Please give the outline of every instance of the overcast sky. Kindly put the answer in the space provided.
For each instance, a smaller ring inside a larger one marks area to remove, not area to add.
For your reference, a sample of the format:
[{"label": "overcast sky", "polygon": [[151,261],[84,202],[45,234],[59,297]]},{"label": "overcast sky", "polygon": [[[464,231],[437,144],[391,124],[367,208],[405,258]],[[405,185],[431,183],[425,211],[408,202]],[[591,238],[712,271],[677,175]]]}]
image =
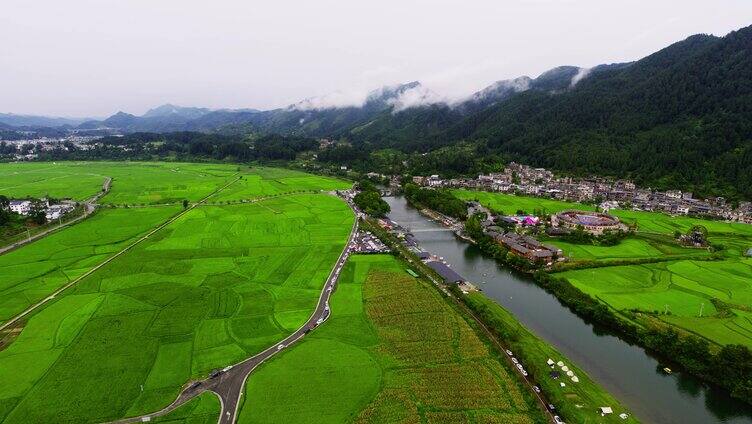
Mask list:
[{"label": "overcast sky", "polygon": [[271,108],[335,92],[334,99],[345,102],[381,85],[418,80],[445,97],[458,98],[498,80],[524,75],[535,76],[551,67],[570,64],[587,67],[602,63],[634,60],[695,33],[724,34],[752,23],[752,0],[664,0],[636,1],[613,0],[444,1],[380,0],[251,1],[209,0],[3,0],[0,9],[0,112],[70,116],[107,116],[119,110],[139,114],[162,103],[215,108]]}]

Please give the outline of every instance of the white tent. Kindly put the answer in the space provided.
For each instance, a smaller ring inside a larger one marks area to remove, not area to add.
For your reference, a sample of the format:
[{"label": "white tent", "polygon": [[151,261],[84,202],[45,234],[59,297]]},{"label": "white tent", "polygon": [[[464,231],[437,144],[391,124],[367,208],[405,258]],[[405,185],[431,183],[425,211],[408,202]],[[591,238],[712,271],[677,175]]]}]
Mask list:
[{"label": "white tent", "polygon": [[579,378],[576,376],[572,376],[571,379],[573,382],[577,383],[579,382]]},{"label": "white tent", "polygon": [[613,413],[613,411],[611,407],[600,407],[601,414],[604,415]]},{"label": "white tent", "polygon": [[547,361],[548,366],[549,365],[553,365],[554,363],[554,361],[553,360],[549,358]]},{"label": "white tent", "polygon": [[566,372],[567,376],[571,377],[574,376],[574,372],[570,370]]},{"label": "white tent", "polygon": [[568,372],[569,370],[570,369],[566,366],[563,366],[561,369],[563,370],[561,371]]}]

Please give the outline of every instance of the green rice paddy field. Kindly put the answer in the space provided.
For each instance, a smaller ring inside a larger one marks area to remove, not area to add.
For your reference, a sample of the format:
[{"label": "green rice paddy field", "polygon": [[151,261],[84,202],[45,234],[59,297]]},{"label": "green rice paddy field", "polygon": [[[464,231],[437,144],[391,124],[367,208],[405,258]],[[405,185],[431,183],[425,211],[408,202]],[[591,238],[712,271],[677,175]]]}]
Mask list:
[{"label": "green rice paddy field", "polygon": [[[657,312],[660,319],[684,329],[705,337],[719,344],[742,344],[752,347],[752,315],[749,310],[752,305],[752,259],[707,262],[686,260],[642,265],[635,265],[568,271],[557,275],[567,278],[574,285],[618,310],[637,310],[645,312]],[[712,300],[717,299],[728,305],[728,310],[718,311]]]},{"label": "green rice paddy field", "polygon": [[[612,210],[611,213],[627,223],[638,225],[636,234],[611,247],[573,244],[553,239],[545,241],[559,246],[571,260],[588,260],[603,261],[658,258],[670,261],[649,264],[616,266],[568,271],[556,274],[567,279],[575,286],[617,310],[637,310],[649,313],[665,322],[704,337],[717,344],[737,343],[752,347],[752,259],[742,257],[743,252],[752,247],[752,225],[669,215],[655,212]],[[455,194],[466,199],[479,199],[483,205],[507,211],[528,210],[545,208],[549,211],[582,207],[578,204],[496,193],[483,193],[458,189]],[[716,261],[690,260],[702,256],[710,256],[707,250],[682,247],[672,241],[674,231],[686,232],[697,224],[707,228],[710,242],[723,247],[720,253],[722,260]],[[722,301],[720,311],[715,305]]]},{"label": "green rice paddy field", "polygon": [[641,235],[631,236],[623,240],[617,246],[602,246],[570,243],[553,238],[541,238],[541,240],[561,248],[569,260],[611,261],[618,260],[641,259],[672,257],[679,259],[683,257],[696,257],[709,256],[709,252],[705,249],[698,249],[680,246],[667,236],[663,237],[652,235]]},{"label": "green rice paddy field", "polygon": [[100,203],[131,204],[145,204],[179,202],[185,199],[196,201],[208,195],[233,178],[239,167],[230,165],[152,162],[33,162],[31,163],[0,163],[0,193],[9,197],[42,197],[47,195],[57,198],[72,198],[78,200],[83,200],[99,192],[106,177],[112,178],[112,185],[110,193]]},{"label": "green rice paddy field", "polygon": [[214,393],[208,392],[204,393],[182,405],[173,411],[161,417],[151,419],[150,423],[169,424],[213,424],[217,423],[220,412],[220,402],[218,398]]},{"label": "green rice paddy field", "polygon": [[474,200],[478,201],[483,205],[497,212],[510,215],[516,213],[518,209],[532,214],[534,209],[543,210],[548,214],[555,213],[568,209],[591,210],[595,210],[593,206],[576,203],[567,202],[543,198],[511,195],[509,194],[460,189],[452,190],[452,192],[455,196],[463,200],[468,201]]},{"label": "green rice paddy field", "polygon": [[[323,283],[345,243],[355,217],[343,201],[327,194],[295,193],[348,187],[348,183],[286,170],[238,168],[234,166],[161,163],[131,164],[97,163],[13,164],[13,185],[0,178],[0,193],[47,194],[61,197],[86,198],[100,190],[104,175],[113,177],[113,188],[101,203],[159,203],[181,198],[201,199],[241,175],[231,193],[219,192],[228,200],[286,194],[253,203],[233,205],[204,205],[193,209],[87,277],[33,313],[19,329],[21,333],[0,348],[0,423],[54,422],[98,422],[151,412],[169,404],[188,380],[204,376],[213,369],[237,362],[275,343],[303,323],[311,314]],[[0,257],[0,321],[6,320],[97,265],[183,209],[181,207],[105,208],[86,220]],[[160,419],[164,422],[215,422],[218,409],[216,398],[203,397]],[[55,174],[48,190],[44,186],[46,177]],[[8,171],[7,165],[0,165],[0,175]],[[181,178],[169,179],[174,172]]]},{"label": "green rice paddy field", "polygon": [[176,206],[167,208],[107,209],[99,211],[93,216],[75,225],[61,230],[21,248],[0,256],[0,325],[61,287],[85,273],[138,238],[152,228],[165,221],[179,210]]},{"label": "green rice paddy field", "polygon": [[6,422],[93,422],[150,412],[167,405],[190,378],[206,375],[210,370],[240,361],[272,344],[302,324],[311,314],[326,276],[345,244],[354,216],[342,201],[329,195],[293,195],[252,204],[198,207],[82,281],[29,320],[21,335],[0,356],[0,417]]},{"label": "green rice paddy field", "polygon": [[42,197],[47,195],[57,198],[70,198],[84,200],[99,192],[106,177],[112,178],[111,192],[100,201],[104,204],[127,204],[136,205],[180,202],[184,199],[198,201],[239,176],[243,179],[220,193],[214,200],[240,200],[304,190],[330,190],[347,188],[351,185],[340,180],[284,169],[257,167],[249,168],[237,165],[152,162],[34,162],[30,163],[0,163],[0,194],[9,197]]},{"label": "green rice paddy field", "polygon": [[541,412],[511,374],[490,351],[464,319],[428,284],[407,274],[404,263],[389,255],[351,256],[341,275],[338,287],[331,300],[332,317],[295,347],[261,366],[247,382],[247,391],[239,418],[239,423],[339,423],[343,422],[374,423],[392,422],[413,423],[477,422],[482,423],[522,423],[545,422]]},{"label": "green rice paddy field", "polygon": [[212,201],[232,201],[287,194],[300,191],[327,191],[350,188],[351,184],[343,181],[327,177],[308,174],[292,170],[262,167],[253,167],[250,173],[243,172],[241,180],[230,186],[214,197]]}]

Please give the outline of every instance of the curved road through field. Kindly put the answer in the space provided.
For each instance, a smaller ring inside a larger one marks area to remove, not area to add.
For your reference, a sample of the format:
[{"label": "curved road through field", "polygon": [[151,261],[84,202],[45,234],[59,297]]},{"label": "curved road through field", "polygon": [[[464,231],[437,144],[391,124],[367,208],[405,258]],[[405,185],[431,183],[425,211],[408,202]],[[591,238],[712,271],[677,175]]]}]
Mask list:
[{"label": "curved road through field", "polygon": [[[282,351],[301,339],[309,332],[326,320],[330,316],[329,300],[336,286],[340,272],[350,254],[351,247],[358,227],[357,213],[351,231],[344,249],[331,271],[321,292],[315,309],[309,318],[301,327],[273,346],[239,363],[215,372],[208,378],[194,382],[182,391],[174,402],[165,408],[157,412],[137,417],[128,418],[112,422],[112,424],[123,424],[149,421],[151,418],[165,415],[202,393],[208,391],[215,393],[220,398],[221,408],[218,424],[231,424],[236,422],[240,401],[246,380],[256,367],[277,353]],[[354,212],[353,206],[347,202]]]}]

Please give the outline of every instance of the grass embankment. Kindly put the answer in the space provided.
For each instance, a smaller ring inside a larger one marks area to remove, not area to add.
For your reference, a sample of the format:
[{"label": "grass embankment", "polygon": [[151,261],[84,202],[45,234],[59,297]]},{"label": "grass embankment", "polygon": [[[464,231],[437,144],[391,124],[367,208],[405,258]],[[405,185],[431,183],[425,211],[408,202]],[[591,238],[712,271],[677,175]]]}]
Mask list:
[{"label": "grass embankment", "polygon": [[217,423],[221,409],[219,400],[215,394],[209,392],[205,392],[197,397],[182,405],[173,411],[163,416],[150,419],[150,423],[169,424],[213,424]]},{"label": "grass embankment", "polygon": [[[480,292],[466,294],[467,305],[479,314],[489,327],[517,357],[523,362],[526,369],[545,394],[548,400],[556,405],[559,414],[566,417],[567,421],[580,423],[589,422],[638,422],[635,418],[630,416],[626,421],[617,416],[626,410],[619,401],[594,382],[589,376],[550,345],[532,333],[516,320],[512,314]],[[557,363],[562,360],[580,381],[574,383],[559,366],[552,368],[546,362],[550,359]],[[611,406],[616,414],[602,417],[597,411],[600,406]],[[555,370],[562,375],[557,379],[550,378],[549,373]],[[563,388],[560,383],[566,383]]]},{"label": "grass embankment", "polygon": [[[202,206],[191,211],[85,279],[33,316],[17,339],[0,354],[0,421],[7,423],[48,422],[99,422],[156,411],[172,401],[186,381],[243,359],[275,343],[305,321],[315,305],[321,286],[345,243],[354,217],[343,201],[328,195],[297,195],[237,206]],[[111,225],[105,234],[118,229]]]},{"label": "grass embankment", "polygon": [[309,335],[297,346],[263,365],[249,378],[239,423],[261,422],[330,423],[353,421],[361,423],[401,422],[406,423],[439,422],[523,423],[547,422],[531,397],[452,305],[427,281],[413,278],[405,272],[406,264],[390,255],[351,256],[341,275],[339,285],[331,301],[332,317]]},{"label": "grass embankment", "polygon": [[180,210],[176,207],[132,210],[116,209],[99,211],[90,218],[0,256],[0,308],[0,324],[15,316],[61,287],[90,270],[110,256],[124,248],[152,228],[165,221]]}]

